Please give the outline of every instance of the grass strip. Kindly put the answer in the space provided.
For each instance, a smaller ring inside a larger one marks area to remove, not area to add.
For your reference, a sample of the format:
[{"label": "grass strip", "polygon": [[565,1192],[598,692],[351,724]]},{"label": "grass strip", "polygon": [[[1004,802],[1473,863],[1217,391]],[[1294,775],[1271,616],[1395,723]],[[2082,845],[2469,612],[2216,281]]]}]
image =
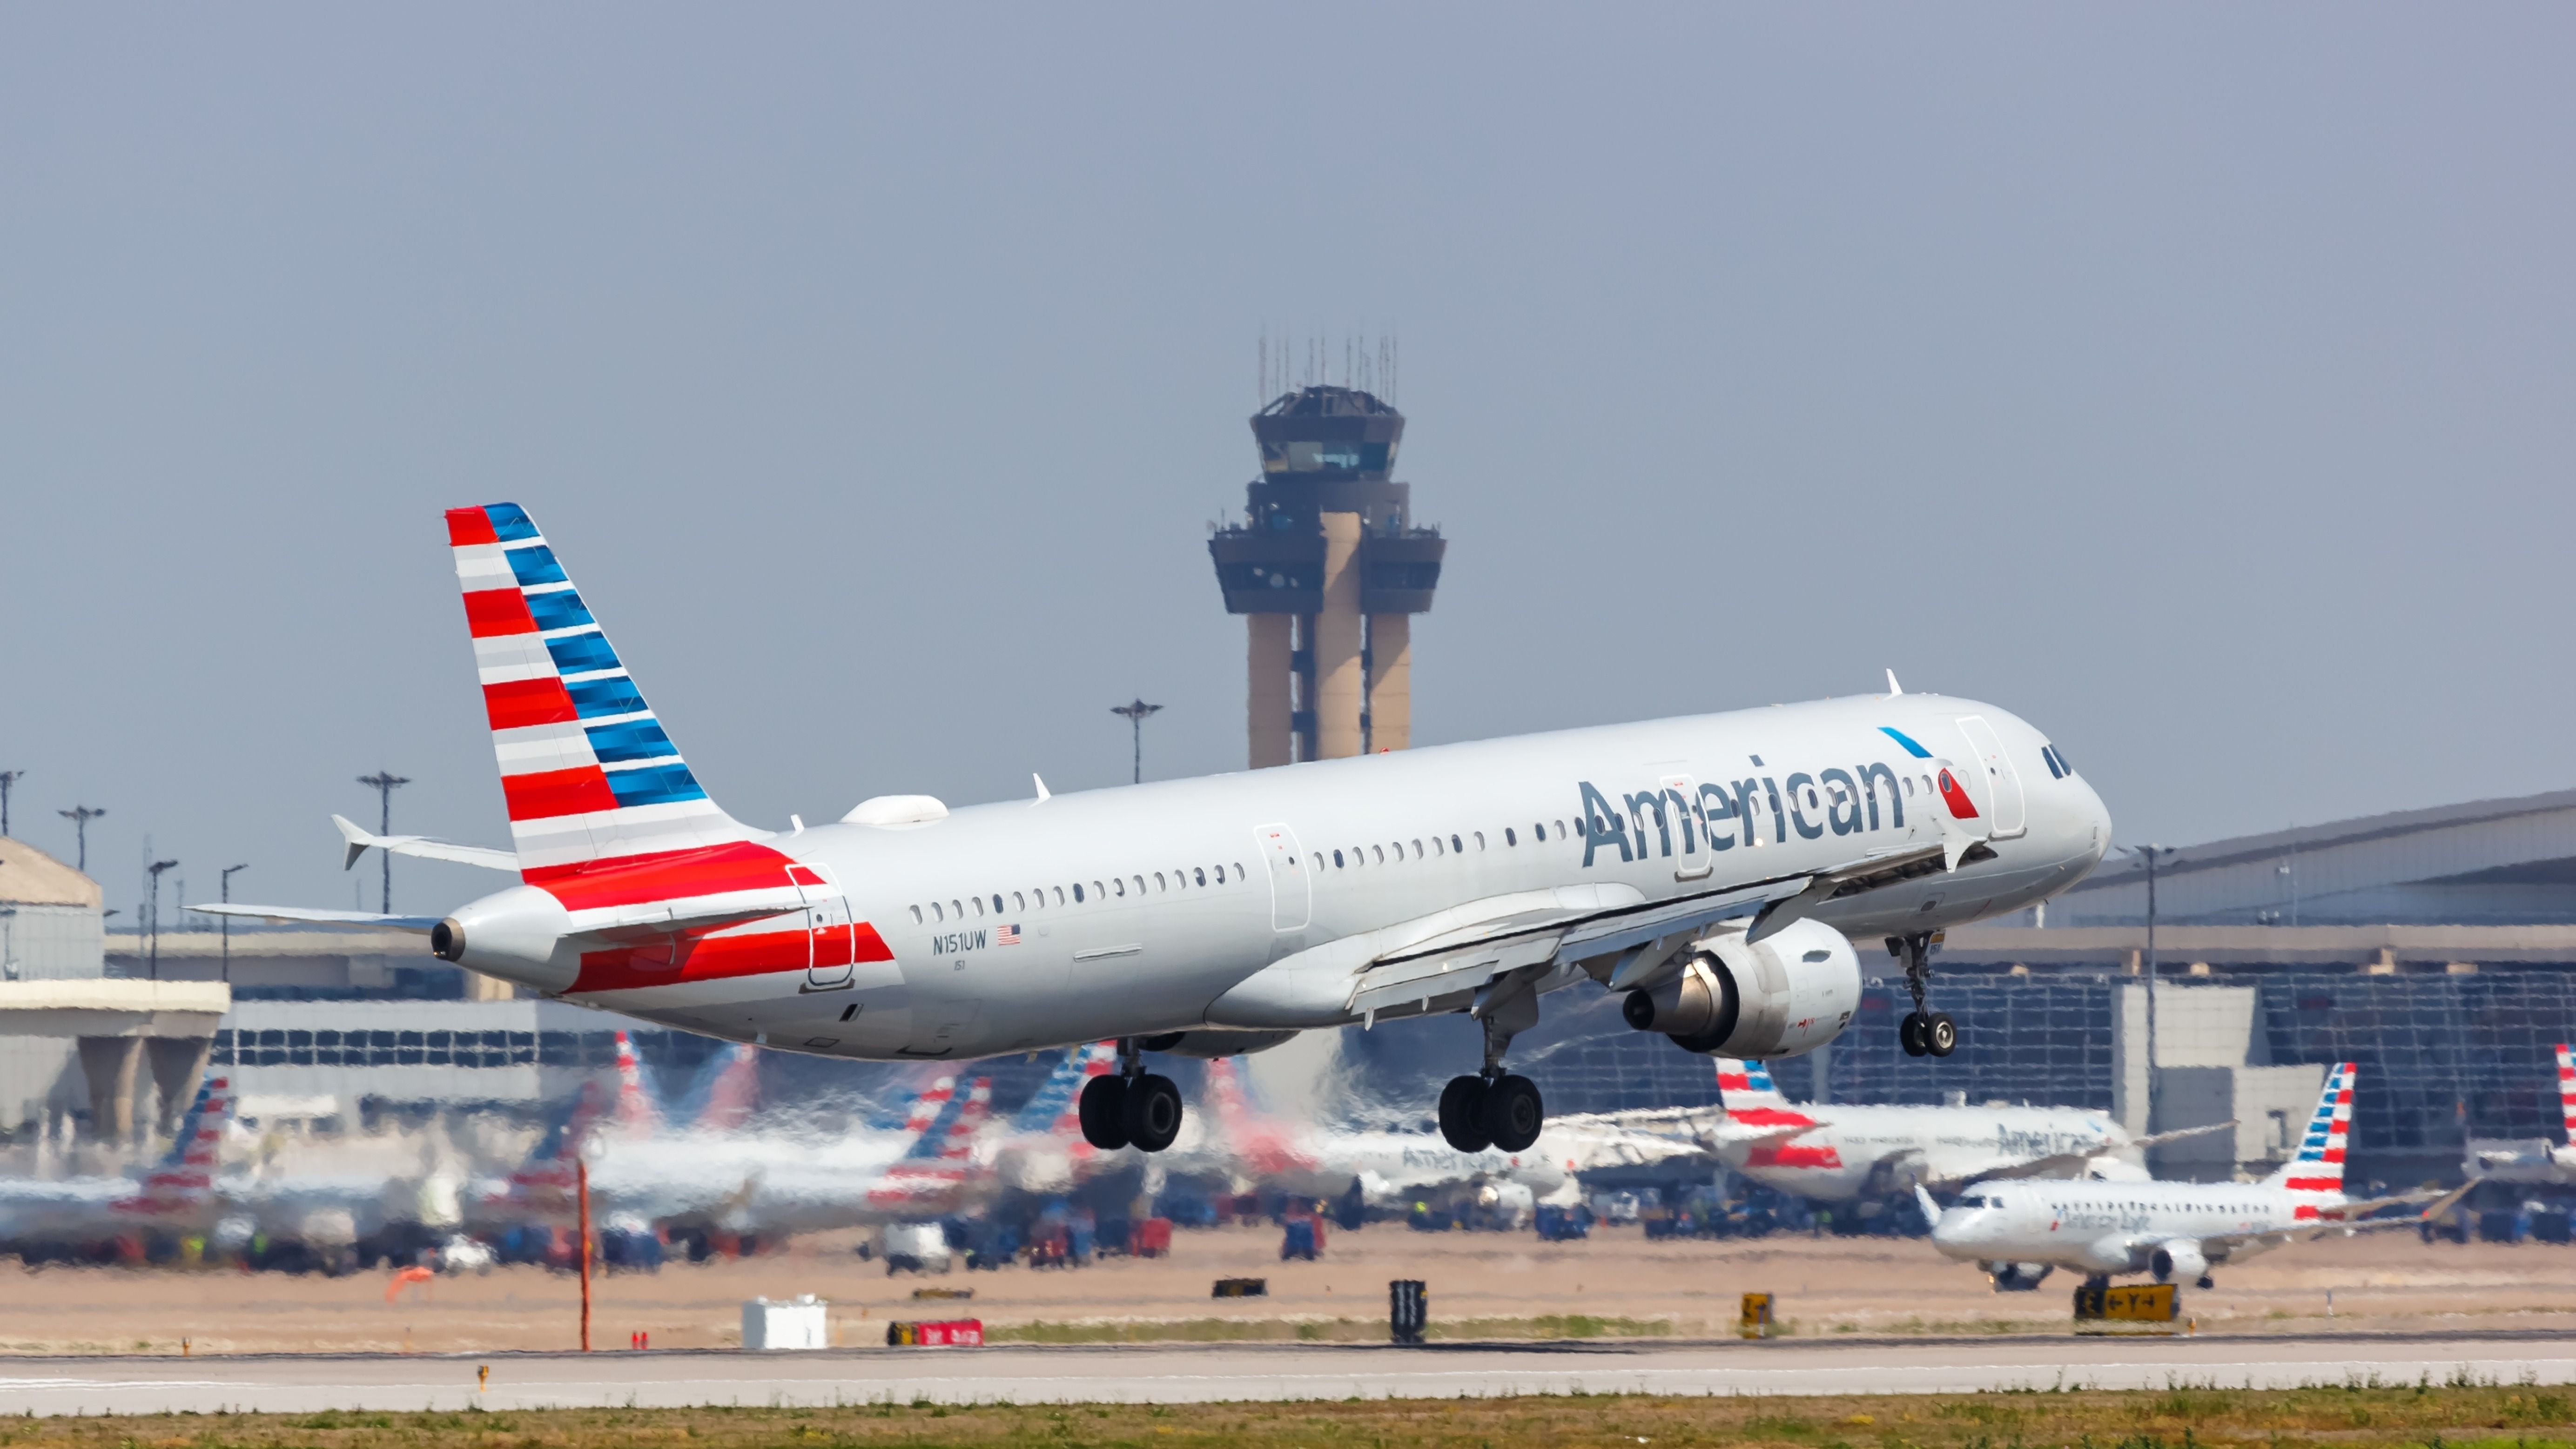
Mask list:
[{"label": "grass strip", "polygon": [[712,1408],[419,1413],[229,1414],[0,1419],[0,1446],[51,1449],[568,1449],[858,1449],[862,1446],[1108,1446],[1387,1449],[1536,1449],[1540,1446],[1719,1446],[1723,1449],[2356,1449],[2568,1449],[2576,1443],[2569,1391],[2535,1386],[2435,1382],[2429,1377],[2411,1386],[2354,1383],[2269,1392],[2183,1386],[2155,1392],[2046,1391],[1964,1395],[1695,1398],[1592,1396],[1162,1406],[857,1404],[838,1408]]}]

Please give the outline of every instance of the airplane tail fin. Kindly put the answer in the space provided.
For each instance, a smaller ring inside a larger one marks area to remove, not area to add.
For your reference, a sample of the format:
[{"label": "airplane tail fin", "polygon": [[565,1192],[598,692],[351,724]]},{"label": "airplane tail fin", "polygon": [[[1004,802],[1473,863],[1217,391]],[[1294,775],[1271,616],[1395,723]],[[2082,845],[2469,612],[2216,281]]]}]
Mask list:
[{"label": "airplane tail fin", "polygon": [[2567,1043],[2559,1043],[2555,1048],[2559,1098],[2562,1110],[2562,1122],[2566,1140],[2570,1146],[2576,1146],[2576,1055]]},{"label": "airplane tail fin", "polygon": [[739,1042],[712,1062],[692,1091],[687,1105],[677,1113],[699,1130],[730,1131],[746,1124],[759,1102],[759,1047]]},{"label": "airplane tail fin", "polygon": [[868,1193],[869,1202],[878,1208],[931,1212],[949,1204],[971,1174],[974,1136],[988,1116],[991,1093],[990,1078],[976,1078],[964,1093],[952,1093],[903,1157],[892,1163]]},{"label": "airplane tail fin", "polygon": [[535,884],[598,861],[741,842],[763,837],[723,812],[699,785],[538,528],[519,505],[500,503],[447,511],[446,519],[522,878]]},{"label": "airplane tail fin", "polygon": [[1765,1063],[1720,1057],[1713,1059],[1722,1108],[1731,1116],[1766,1109],[1786,1109],[1790,1104],[1777,1088]]},{"label": "airplane tail fin", "polygon": [[226,1076],[206,1075],[175,1131],[171,1145],[156,1164],[142,1176],[135,1195],[116,1204],[124,1210],[157,1213],[183,1211],[210,1199],[224,1128],[235,1101]]},{"label": "airplane tail fin", "polygon": [[[2329,1073],[2301,1145],[2294,1158],[2264,1180],[2265,1185],[2293,1192],[2341,1195],[2342,1191],[2357,1063],[2338,1063]],[[2300,1205],[2294,1215],[2302,1217],[2315,1217],[2316,1208]]]},{"label": "airplane tail fin", "polygon": [[1069,1050],[1041,1087],[1008,1123],[1012,1136],[1061,1135],[1069,1131],[1079,1135],[1078,1095],[1091,1078],[1106,1074],[1113,1068],[1115,1044],[1101,1041]]},{"label": "airplane tail fin", "polygon": [[618,1091],[615,1118],[619,1131],[637,1135],[650,1134],[661,1127],[661,1113],[644,1066],[628,1033],[620,1029],[614,1035]]}]

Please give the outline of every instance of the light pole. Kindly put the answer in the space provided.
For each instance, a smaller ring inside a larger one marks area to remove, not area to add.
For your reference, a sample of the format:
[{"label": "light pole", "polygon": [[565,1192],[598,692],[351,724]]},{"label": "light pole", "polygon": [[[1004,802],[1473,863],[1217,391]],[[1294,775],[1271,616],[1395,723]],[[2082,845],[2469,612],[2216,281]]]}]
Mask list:
[{"label": "light pole", "polygon": [[151,864],[146,868],[150,879],[150,903],[147,921],[149,932],[149,967],[151,978],[158,981],[157,947],[158,943],[158,888],[160,878],[164,872],[176,868],[179,862],[174,859],[165,859]]},{"label": "light pole", "polygon": [[1110,712],[1130,719],[1133,736],[1133,783],[1141,783],[1141,725],[1144,719],[1161,710],[1164,706],[1146,703],[1139,697],[1127,704],[1113,707]]},{"label": "light pole", "polygon": [[10,792],[15,783],[28,772],[21,770],[0,771],[0,837],[10,836]]},{"label": "light pole", "polygon": [[57,811],[62,817],[73,820],[76,826],[77,854],[76,868],[85,875],[86,869],[86,826],[89,821],[101,817],[107,812],[102,808],[96,808],[80,805],[72,809]]},{"label": "light pole", "polygon": [[[229,928],[230,914],[225,914],[220,918],[222,935],[222,979],[229,983]],[[229,880],[232,874],[247,868],[247,862],[224,868],[219,873],[220,896],[222,903],[229,904]]]},{"label": "light pole", "polygon": [[2157,1054],[2157,984],[2159,973],[2156,936],[2157,918],[2157,897],[2156,874],[2160,857],[2168,858],[2179,852],[2175,849],[2152,844],[2130,848],[2144,861],[2147,887],[2146,938],[2144,958],[2147,998],[2148,1097],[2146,1127],[2152,1134],[2158,1094],[2159,1064]]},{"label": "light pole", "polygon": [[[409,783],[408,777],[395,777],[388,771],[381,770],[372,775],[360,777],[357,782],[377,790],[380,795],[380,835],[390,835],[390,794],[396,788]],[[390,915],[390,872],[391,850],[382,850],[382,889],[380,899],[380,913]]]}]

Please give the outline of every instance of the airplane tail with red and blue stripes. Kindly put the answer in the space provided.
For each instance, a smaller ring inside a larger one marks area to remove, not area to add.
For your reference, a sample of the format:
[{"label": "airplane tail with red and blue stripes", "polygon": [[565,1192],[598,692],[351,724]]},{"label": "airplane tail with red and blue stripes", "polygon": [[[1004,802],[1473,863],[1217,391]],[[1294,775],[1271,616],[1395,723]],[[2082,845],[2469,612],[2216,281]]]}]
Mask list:
[{"label": "airplane tail with red and blue stripes", "polygon": [[2566,1143],[2576,1147],[2576,1056],[2568,1043],[2558,1043],[2555,1048],[2557,1085],[2562,1114],[2562,1126]]},{"label": "airplane tail with red and blue stripes", "polygon": [[755,841],[764,834],[733,820],[707,796],[533,520],[515,503],[448,510],[446,519],[522,877],[530,883],[596,862]]},{"label": "airplane tail with red and blue stripes", "polygon": [[176,1128],[170,1147],[153,1167],[142,1175],[134,1194],[115,1200],[111,1207],[119,1212],[156,1216],[186,1213],[209,1202],[225,1124],[235,1101],[227,1077],[208,1074]]},{"label": "airplane tail with red and blue stripes", "polygon": [[[2342,1196],[2357,1063],[2341,1062],[2330,1071],[2296,1155],[2266,1179],[2264,1185],[2300,1194],[2317,1194],[2339,1202]],[[2299,1218],[2317,1217],[2320,1206],[2302,1203],[2293,1212]]]}]

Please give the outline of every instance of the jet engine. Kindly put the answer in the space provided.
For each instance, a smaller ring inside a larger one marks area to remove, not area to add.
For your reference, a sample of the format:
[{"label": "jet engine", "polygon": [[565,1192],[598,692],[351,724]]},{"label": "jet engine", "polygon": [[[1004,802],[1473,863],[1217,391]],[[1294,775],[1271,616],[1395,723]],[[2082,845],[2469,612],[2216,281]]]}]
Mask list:
[{"label": "jet engine", "polygon": [[2044,1263],[2000,1261],[1984,1264],[1995,1292],[2035,1291],[2039,1285],[2052,1271],[2052,1265]]},{"label": "jet engine", "polygon": [[1860,984],[1857,955],[1850,941],[1831,927],[1810,919],[1797,921],[1757,943],[1748,943],[1743,928],[1729,929],[1695,943],[1680,970],[1661,983],[1631,991],[1623,1004],[1623,1017],[1633,1028],[1663,1032],[1688,1051],[1752,1059],[1796,1055],[1831,1041],[1849,1024],[1858,1007]]},{"label": "jet engine", "polygon": [[2197,1280],[2206,1276],[2209,1265],[2198,1241],[2178,1238],[2161,1243],[2153,1252],[2149,1265],[2156,1281]]}]

